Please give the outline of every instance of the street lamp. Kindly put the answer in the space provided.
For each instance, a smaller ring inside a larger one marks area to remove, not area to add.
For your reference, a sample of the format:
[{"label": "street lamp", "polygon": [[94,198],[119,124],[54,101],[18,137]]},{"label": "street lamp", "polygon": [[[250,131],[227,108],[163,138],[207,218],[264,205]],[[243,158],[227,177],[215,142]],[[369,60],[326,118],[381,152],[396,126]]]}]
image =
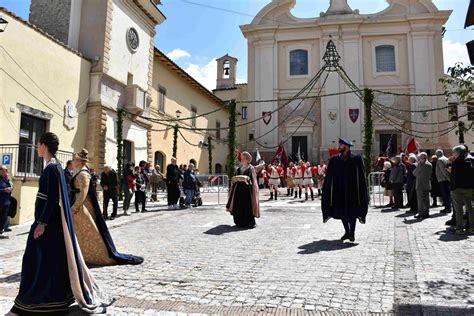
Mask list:
[{"label": "street lamp", "polygon": [[177,110],[176,113],[176,117],[179,119],[182,112],[179,110]]},{"label": "street lamp", "polygon": [[1,15],[0,17],[0,33],[5,31],[6,27],[7,27],[8,21],[6,21]]}]

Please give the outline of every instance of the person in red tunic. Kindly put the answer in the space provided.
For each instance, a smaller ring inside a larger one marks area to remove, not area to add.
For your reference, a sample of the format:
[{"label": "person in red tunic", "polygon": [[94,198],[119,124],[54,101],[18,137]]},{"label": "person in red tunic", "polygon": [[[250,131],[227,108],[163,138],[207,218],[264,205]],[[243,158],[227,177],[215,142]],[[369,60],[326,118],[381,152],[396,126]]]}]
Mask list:
[{"label": "person in red tunic", "polygon": [[321,159],[320,163],[321,164],[317,166],[317,173],[318,191],[318,196],[321,196],[322,188],[324,183],[324,179],[326,175],[327,169],[327,165],[326,165],[324,160]]},{"label": "person in red tunic", "polygon": [[311,199],[314,200],[314,196],[313,185],[314,184],[313,179],[313,174],[317,174],[317,167],[311,167],[310,161],[303,165],[305,166],[304,167],[303,178],[303,185],[305,189],[305,200],[308,200],[308,191],[309,189],[311,195]]},{"label": "person in red tunic", "polygon": [[269,183],[270,195],[270,199],[268,200],[273,200],[273,199],[277,200],[278,193],[280,182],[280,175],[282,174],[283,170],[279,165],[278,160],[274,160],[272,165],[268,168],[267,173],[269,178],[268,185]]},{"label": "person in red tunic", "polygon": [[299,159],[298,166],[294,168],[295,178],[295,183],[297,187],[297,190],[295,190],[295,194],[294,198],[301,198],[302,194],[303,182],[303,176],[305,167],[303,161]]}]

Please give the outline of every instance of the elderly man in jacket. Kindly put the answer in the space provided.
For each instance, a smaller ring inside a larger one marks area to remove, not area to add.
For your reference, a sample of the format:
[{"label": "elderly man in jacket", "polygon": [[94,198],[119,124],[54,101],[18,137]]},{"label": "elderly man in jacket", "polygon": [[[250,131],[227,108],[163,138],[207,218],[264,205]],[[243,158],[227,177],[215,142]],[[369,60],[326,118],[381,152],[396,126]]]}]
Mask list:
[{"label": "elderly man in jacket", "polygon": [[392,168],[390,174],[390,183],[392,184],[392,188],[394,197],[394,201],[395,205],[391,208],[395,209],[399,209],[403,208],[403,190],[405,171],[405,166],[401,162],[401,156],[395,156],[392,161]]},{"label": "elderly man in jacket", "polygon": [[429,218],[429,205],[430,203],[429,196],[431,188],[431,182],[432,166],[428,159],[427,153],[423,152],[418,157],[419,161],[417,166],[413,173],[416,178],[416,190],[418,206],[418,214],[414,218],[423,219]]},{"label": "elderly man in jacket", "polygon": [[474,170],[471,165],[470,161],[466,160],[468,153],[466,147],[462,145],[460,145],[453,148],[453,157],[451,158],[452,162],[450,170],[451,176],[452,202],[453,201],[454,210],[456,217],[456,228],[455,232],[458,234],[464,234],[464,216],[463,207],[466,208],[469,218],[469,222],[471,226],[469,230],[470,233],[474,233],[474,229],[473,225],[474,221],[474,211],[472,207],[473,190],[474,182]]},{"label": "elderly man in jacket", "polygon": [[450,180],[450,175],[448,171],[448,158],[444,154],[443,150],[439,149],[435,152],[438,159],[436,166],[435,174],[438,181],[443,202],[444,209],[440,213],[451,213],[451,203]]}]

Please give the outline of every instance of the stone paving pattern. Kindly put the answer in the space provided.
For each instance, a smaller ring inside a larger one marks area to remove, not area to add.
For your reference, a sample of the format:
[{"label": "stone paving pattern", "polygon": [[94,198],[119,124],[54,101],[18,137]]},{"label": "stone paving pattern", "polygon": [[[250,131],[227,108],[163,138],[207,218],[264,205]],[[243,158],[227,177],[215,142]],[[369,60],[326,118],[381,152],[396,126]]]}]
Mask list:
[{"label": "stone paving pattern", "polygon": [[[107,312],[112,315],[260,314],[294,315],[311,314],[362,315],[372,313],[410,315],[474,315],[474,236],[457,236],[447,232],[444,223],[450,216],[442,216],[435,210],[431,211],[434,217],[420,222],[408,217],[403,212],[370,208],[366,226],[358,223],[355,243],[338,241],[343,232],[341,221],[332,220],[323,225],[319,201],[302,203],[284,197],[277,202],[262,202],[262,218],[257,221],[258,227],[252,230],[240,230],[233,227],[232,217],[221,206],[213,205],[190,210],[166,211],[162,203],[150,208],[150,212],[120,218],[107,222],[119,251],[144,256],[146,261],[141,266],[119,266],[94,268],[93,273],[105,289],[116,297],[117,301]],[[18,290],[22,257],[29,225],[16,226],[9,240],[0,240],[0,313],[8,311]],[[80,315],[73,308],[71,315]]]}]

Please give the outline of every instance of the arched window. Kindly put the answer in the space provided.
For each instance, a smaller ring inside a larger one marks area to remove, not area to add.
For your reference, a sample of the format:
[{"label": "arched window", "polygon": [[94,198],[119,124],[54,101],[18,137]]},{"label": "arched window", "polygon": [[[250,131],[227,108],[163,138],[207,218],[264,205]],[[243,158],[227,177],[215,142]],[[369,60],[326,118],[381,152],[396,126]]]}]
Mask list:
[{"label": "arched window", "polygon": [[158,151],[156,151],[154,157],[154,166],[159,165],[160,165],[161,169],[161,170],[165,170],[166,168],[165,162],[166,163],[164,154],[162,152]]},{"label": "arched window", "polygon": [[222,165],[220,163],[216,163],[215,166],[215,173],[217,174],[221,174],[222,172]]},{"label": "arched window", "polygon": [[376,62],[376,72],[396,72],[396,65],[395,46],[391,45],[381,45],[376,47],[375,46]]},{"label": "arched window", "polygon": [[308,73],[308,50],[298,49],[296,50],[290,51],[289,55],[290,63],[290,76],[305,75],[309,74]]}]

